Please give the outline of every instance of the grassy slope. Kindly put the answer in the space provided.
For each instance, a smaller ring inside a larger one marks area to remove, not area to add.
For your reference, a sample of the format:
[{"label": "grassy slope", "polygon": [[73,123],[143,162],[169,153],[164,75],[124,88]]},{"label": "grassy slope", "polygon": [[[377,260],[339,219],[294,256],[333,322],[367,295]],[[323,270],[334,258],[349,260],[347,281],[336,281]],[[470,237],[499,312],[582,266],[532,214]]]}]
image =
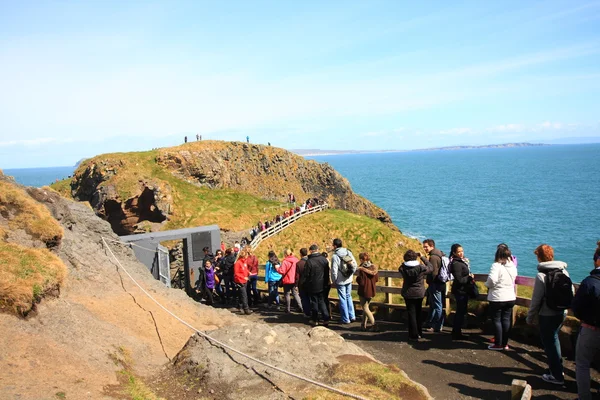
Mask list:
[{"label": "grassy slope", "polygon": [[[29,248],[18,244],[6,242],[6,229],[0,228],[0,309],[20,314],[26,314],[32,307],[35,301],[39,300],[46,293],[61,285],[66,275],[66,268],[60,259],[45,248]],[[62,228],[45,207],[36,202],[22,189],[8,182],[0,181],[0,214],[14,216],[9,220],[8,229],[22,229],[32,237],[43,242],[60,240],[64,234]]]},{"label": "grassy slope", "polygon": [[407,249],[422,251],[420,243],[415,239],[411,239],[389,228],[378,220],[341,210],[327,210],[304,217],[276,236],[266,240],[257,248],[256,253],[261,263],[266,261],[268,251],[272,249],[281,257],[284,248],[291,247],[297,256],[300,248],[304,247],[308,248],[312,243],[317,243],[322,250],[330,249],[334,238],[341,238],[345,247],[350,248],[357,259],[359,253],[367,251],[371,256],[372,261],[383,269],[397,269],[401,262],[403,255]]}]

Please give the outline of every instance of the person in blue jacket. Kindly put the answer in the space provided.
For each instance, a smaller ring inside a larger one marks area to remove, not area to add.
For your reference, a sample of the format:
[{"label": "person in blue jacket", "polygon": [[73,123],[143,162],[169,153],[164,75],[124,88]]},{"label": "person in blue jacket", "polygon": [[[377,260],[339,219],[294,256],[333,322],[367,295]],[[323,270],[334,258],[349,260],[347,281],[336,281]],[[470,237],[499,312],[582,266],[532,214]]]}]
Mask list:
[{"label": "person in blue jacket", "polygon": [[278,290],[278,284],[282,277],[282,275],[277,272],[277,269],[281,264],[274,251],[270,251],[268,254],[268,260],[265,265],[265,281],[268,285],[268,297],[267,308],[271,308],[272,306],[279,307],[280,302]]},{"label": "person in blue jacket", "polygon": [[574,314],[581,322],[581,327],[576,348],[576,376],[579,400],[588,400],[592,399],[590,384],[590,366],[596,356],[600,351],[600,241],[598,241],[596,250],[593,259],[595,268],[591,271],[590,275],[582,281],[580,286],[576,293],[572,303],[572,310]]}]

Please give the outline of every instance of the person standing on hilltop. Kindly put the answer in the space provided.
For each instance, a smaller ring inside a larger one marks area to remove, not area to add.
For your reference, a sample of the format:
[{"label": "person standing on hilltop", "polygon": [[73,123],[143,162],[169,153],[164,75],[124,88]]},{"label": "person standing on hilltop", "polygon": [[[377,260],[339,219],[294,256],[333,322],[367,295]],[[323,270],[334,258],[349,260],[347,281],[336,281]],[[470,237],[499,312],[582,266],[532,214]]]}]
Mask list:
[{"label": "person standing on hilltop", "polygon": [[342,240],[336,237],[333,241],[334,251],[331,258],[331,280],[336,284],[338,295],[341,320],[341,324],[349,324],[356,320],[354,307],[352,297],[352,287],[353,275],[356,271],[358,266],[352,252],[342,246]]},{"label": "person standing on hilltop", "polygon": [[451,291],[455,298],[456,306],[456,310],[453,323],[452,338],[455,340],[467,339],[467,336],[462,334],[462,327],[467,311],[469,297],[468,290],[468,285],[474,285],[473,278],[470,272],[469,261],[464,255],[463,247],[456,243],[451,246],[450,259],[450,264],[449,268],[454,278]]},{"label": "person standing on hilltop", "polygon": [[249,308],[248,302],[247,291],[247,284],[249,277],[249,272],[247,264],[248,251],[245,247],[244,249],[240,250],[238,258],[234,266],[234,281],[236,286],[238,298],[238,305],[239,311],[247,315],[251,314],[252,312]]},{"label": "person standing on hilltop", "polygon": [[296,271],[298,260],[293,254],[292,250],[287,247],[284,251],[284,259],[281,265],[278,269],[278,271],[282,276],[282,281],[286,303],[286,313],[291,313],[291,297],[293,296],[297,304],[298,309],[303,312],[302,302],[299,296],[296,284]]},{"label": "person standing on hilltop", "polygon": [[491,350],[508,350],[508,341],[510,329],[511,329],[513,308],[516,300],[515,285],[516,278],[518,274],[510,249],[504,244],[500,244],[497,248],[494,262],[491,267],[485,286],[489,288],[487,298],[495,328],[494,344],[487,347]]},{"label": "person standing on hilltop", "polygon": [[249,136],[246,137],[247,143],[249,143]]},{"label": "person standing on hilltop", "polygon": [[330,315],[327,303],[327,295],[330,289],[329,278],[329,261],[319,251],[319,246],[313,243],[309,248],[310,254],[307,259],[304,269],[303,280],[301,283],[306,289],[310,296],[311,312],[311,325],[316,326],[319,322],[319,316],[321,316],[323,321],[323,326],[327,327],[330,319]]},{"label": "person standing on hilltop", "polygon": [[554,251],[552,247],[546,244],[542,244],[535,249],[534,253],[537,257],[539,263],[537,268],[538,273],[535,279],[534,287],[531,301],[526,320],[529,325],[533,325],[536,317],[538,317],[541,340],[548,360],[549,372],[542,375],[542,379],[547,382],[558,385],[564,385],[563,365],[560,344],[558,335],[566,316],[566,309],[555,309],[548,304],[547,287],[547,281],[558,273],[562,273],[568,277],[567,264],[561,261],[554,260]]},{"label": "person standing on hilltop", "polygon": [[359,254],[360,265],[358,269],[357,283],[358,287],[357,291],[359,296],[361,307],[363,311],[362,315],[361,328],[363,331],[367,331],[367,321],[371,323],[371,331],[378,331],[374,317],[370,309],[370,302],[376,293],[376,286],[378,278],[378,267],[371,263],[369,254],[365,252]]},{"label": "person standing on hilltop", "polygon": [[184,136],[184,143],[187,143],[188,138],[186,137],[188,136]]},{"label": "person standing on hilltop", "polygon": [[[404,255],[404,263],[400,266],[398,270],[402,275],[403,279],[402,294],[405,300],[408,314],[408,319],[409,341],[417,341],[422,338],[422,305],[425,294],[424,278],[433,271],[433,267],[427,258],[412,250],[408,250]],[[422,264],[418,259],[420,256]]]},{"label": "person standing on hilltop", "polygon": [[600,241],[598,241],[596,250],[593,257],[594,267],[589,276],[583,280],[573,299],[572,308],[574,314],[581,322],[581,327],[577,341],[576,354],[576,376],[579,400],[591,400],[592,398],[590,387],[590,366],[593,361],[600,351]]},{"label": "person standing on hilltop", "polygon": [[429,257],[429,262],[432,264],[433,272],[427,275],[426,280],[428,286],[427,293],[430,310],[425,325],[426,332],[441,332],[444,323],[443,300],[446,288],[446,283],[440,276],[440,270],[442,267],[442,262],[443,252],[435,247],[435,243],[433,239],[427,239],[423,241],[423,248],[425,252]]}]

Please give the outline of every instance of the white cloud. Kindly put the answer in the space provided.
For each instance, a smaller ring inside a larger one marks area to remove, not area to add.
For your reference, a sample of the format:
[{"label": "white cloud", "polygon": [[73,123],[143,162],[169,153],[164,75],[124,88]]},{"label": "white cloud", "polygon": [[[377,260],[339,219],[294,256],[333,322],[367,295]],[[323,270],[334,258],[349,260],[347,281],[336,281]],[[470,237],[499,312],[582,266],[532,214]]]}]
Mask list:
[{"label": "white cloud", "polygon": [[470,134],[474,132],[471,128],[466,128],[462,127],[464,128],[455,128],[439,131],[439,134],[444,135],[454,135],[454,136]]}]

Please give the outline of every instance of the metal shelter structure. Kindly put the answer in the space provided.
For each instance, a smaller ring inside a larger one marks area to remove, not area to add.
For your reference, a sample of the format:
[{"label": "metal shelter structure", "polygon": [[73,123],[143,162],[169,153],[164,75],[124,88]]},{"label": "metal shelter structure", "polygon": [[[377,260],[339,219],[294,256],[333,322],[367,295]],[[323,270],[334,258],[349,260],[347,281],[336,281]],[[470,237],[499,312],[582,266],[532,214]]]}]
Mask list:
[{"label": "metal shelter structure", "polygon": [[198,227],[131,235],[119,237],[124,242],[130,243],[138,260],[146,266],[155,278],[170,287],[171,281],[168,249],[160,245],[161,242],[172,240],[182,240],[183,244],[185,282],[185,289],[189,296],[193,294],[192,290],[204,257],[203,248],[208,247],[213,251],[221,246],[220,228],[216,225]]}]

